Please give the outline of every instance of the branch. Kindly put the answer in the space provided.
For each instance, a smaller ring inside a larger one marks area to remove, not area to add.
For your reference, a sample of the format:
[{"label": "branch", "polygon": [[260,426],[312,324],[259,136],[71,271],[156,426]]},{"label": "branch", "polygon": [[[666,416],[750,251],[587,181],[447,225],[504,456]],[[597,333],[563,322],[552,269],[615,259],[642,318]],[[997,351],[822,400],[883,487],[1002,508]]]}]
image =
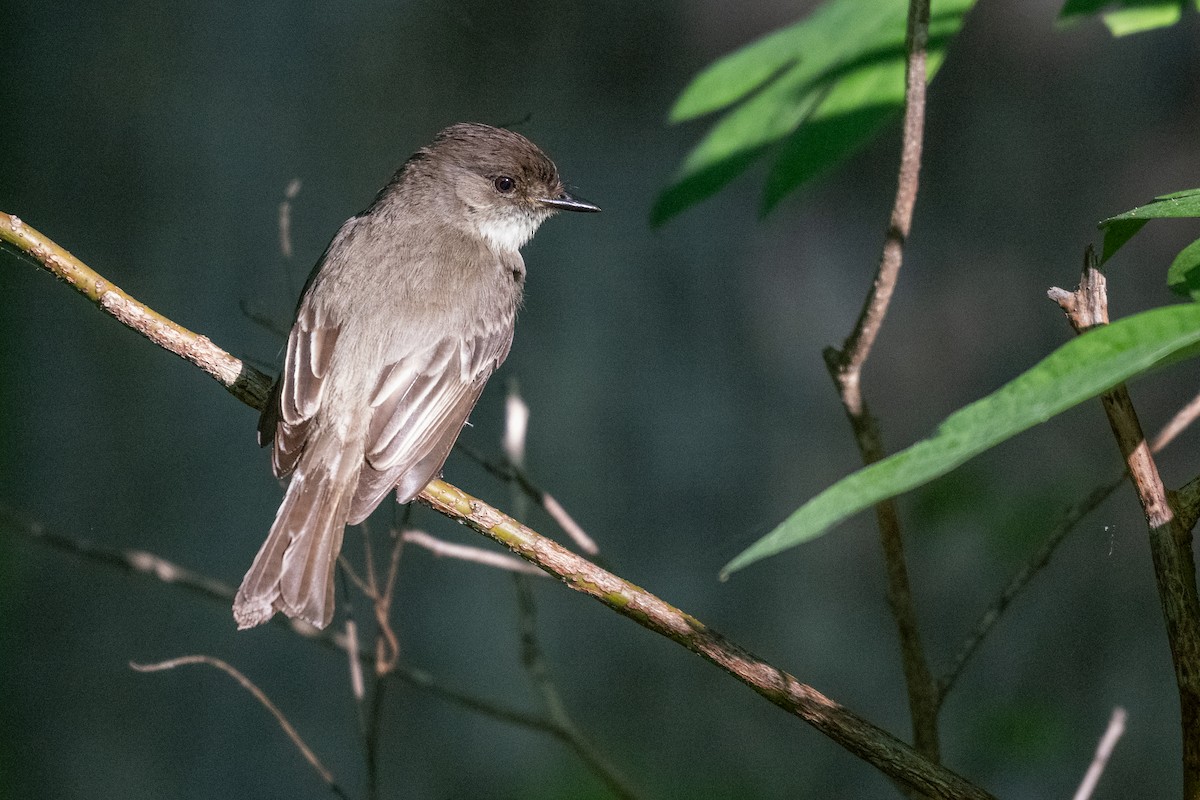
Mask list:
[{"label": "branch", "polygon": [[616,796],[625,800],[636,800],[640,795],[578,727],[570,716],[560,694],[549,673],[536,633],[536,609],[529,581],[523,575],[514,575],[518,599],[518,610],[521,630],[522,662],[532,681],[541,695],[549,717],[556,727],[557,735],[608,787]]},{"label": "branch", "polygon": [[[1184,797],[1200,799],[1200,596],[1197,591],[1190,526],[1185,526],[1172,507],[1126,387],[1122,383],[1102,395],[1102,403],[1147,520],[1151,554],[1175,672],[1181,711]],[[1089,245],[1078,290],[1072,293],[1055,287],[1047,293],[1062,307],[1077,334],[1108,323],[1106,280],[1096,266],[1096,255]]]},{"label": "branch", "polygon": [[284,191],[284,200],[280,203],[278,213],[278,226],[280,251],[284,258],[290,260],[293,254],[291,231],[291,218],[292,202],[298,195],[302,187],[302,181],[297,177],[290,181]]},{"label": "branch", "polygon": [[[48,531],[41,524],[23,518],[0,505],[0,525],[59,550],[76,555],[83,559],[126,571],[140,573],[168,584],[188,590],[227,605],[234,599],[234,587],[183,567],[146,551],[103,548],[83,540]],[[538,731],[557,735],[554,724],[549,720],[514,709],[497,705],[489,701],[440,684],[432,675],[420,669],[395,666],[392,671],[400,680],[475,712],[512,724]],[[331,649],[342,650],[364,662],[377,661],[377,655],[359,646],[351,637],[332,628],[321,630],[305,623],[278,615],[269,623],[289,629],[292,633]]]},{"label": "branch", "polygon": [[[981,616],[959,650],[951,666],[939,681],[940,701],[944,701],[968,663],[984,640],[1016,597],[1048,563],[1058,546],[1079,522],[1124,484],[1128,473],[1124,469],[1107,482],[1092,489],[1087,496],[1076,502],[1065,511],[1037,551],[1014,575],[998,597]],[[1200,415],[1200,393],[1172,417],[1153,440],[1150,447],[1152,453],[1157,453],[1167,446]],[[1188,505],[1182,501],[1175,504],[1177,508]],[[1187,487],[1178,492],[1182,499]],[[1200,486],[1200,478],[1195,482]]]},{"label": "branch", "polygon": [[[898,183],[876,277],[861,310],[857,323],[840,350],[830,347],[823,354],[852,428],[864,465],[871,465],[886,456],[877,421],[868,408],[861,389],[861,372],[884,321],[902,264],[904,247],[910,232],[917,195],[922,154],[926,90],[926,50],[930,12],[930,0],[910,0],[906,36],[907,53],[905,107]],[[941,695],[922,647],[916,610],[907,569],[898,514],[894,500],[888,498],[875,506],[887,578],[887,597],[898,631],[916,749],[935,762],[940,760],[937,723]]]},{"label": "branch", "polygon": [[0,524],[19,531],[23,534],[59,550],[112,566],[125,571],[149,575],[164,583],[176,585],[209,598],[229,603],[234,598],[234,588],[225,583],[188,569],[148,552],[134,549],[114,549],[98,546],[86,540],[74,538],[49,531],[41,523],[25,518],[6,507],[0,505]]},{"label": "branch", "polygon": [[731,642],[690,615],[540,535],[487,504],[442,481],[432,481],[418,498],[439,512],[455,518],[500,543],[555,576],[575,590],[587,594],[618,613],[659,634],[670,639],[722,669],[783,710],[797,716],[896,781],[938,798],[983,798],[991,796],[954,773],[928,760],[908,745],[801,682]]},{"label": "branch", "polygon": [[1093,760],[1072,800],[1090,800],[1093,793],[1117,743],[1123,734],[1125,729],[1127,714],[1124,708],[1118,707],[1113,710],[1108,726],[1098,745]]},{"label": "branch", "polygon": [[[691,616],[554,543],[492,507],[440,479],[432,481],[417,497],[422,503],[494,539],[575,589],[715,664],[782,709],[797,716],[896,781],[936,798],[983,800],[991,795],[922,755],[908,745],[794,678],[732,643]],[[138,310],[130,319],[145,321],[141,332],[154,342],[200,366],[246,404],[261,409],[271,382],[265,375],[246,366],[205,339],[164,318],[130,298],[52,242],[10,215],[0,213],[0,239],[16,245],[91,299],[116,295],[122,305]],[[192,357],[201,348],[209,357]],[[108,304],[99,304],[110,313]]]},{"label": "branch", "polygon": [[524,561],[487,549],[448,542],[416,529],[406,529],[400,535],[405,542],[424,548],[435,556],[462,560],[516,573],[544,577],[545,573]]},{"label": "branch", "polygon": [[103,311],[156,344],[201,368],[245,404],[260,409],[265,405],[273,382],[269,377],[217,347],[206,337],[190,331],[135,300],[118,287],[105,279],[51,240],[23,223],[18,217],[0,212],[0,241],[8,242],[36,259],[47,270],[70,285],[94,303]]},{"label": "branch", "polygon": [[523,469],[511,463],[498,464],[490,460],[481,453],[460,440],[455,445],[455,449],[473,460],[491,474],[503,481],[513,483],[530,499],[545,511],[576,544],[583,552],[593,556],[599,553],[599,547],[595,542],[551,494],[537,486]]},{"label": "branch", "polygon": [[192,664],[206,664],[223,671],[234,679],[273,715],[284,732],[337,797],[349,800],[348,796],[335,781],[332,775],[302,738],[283,713],[267,696],[263,691],[242,673],[227,663],[217,658],[204,655],[185,656],[154,664],[141,664],[130,662],[130,667],[139,672],[154,672],[174,669],[180,666]]},{"label": "branch", "polygon": [[[541,695],[543,704],[550,719],[557,727],[558,736],[615,795],[623,800],[637,800],[639,794],[628,781],[592,742],[571,717],[559,691],[551,676],[537,636],[536,607],[530,582],[521,574],[514,574],[521,647],[522,663],[532,682]],[[514,474],[524,469],[530,410],[520,393],[517,379],[508,380],[502,448]],[[511,502],[519,517],[527,512],[529,498],[515,479],[510,481]]]}]

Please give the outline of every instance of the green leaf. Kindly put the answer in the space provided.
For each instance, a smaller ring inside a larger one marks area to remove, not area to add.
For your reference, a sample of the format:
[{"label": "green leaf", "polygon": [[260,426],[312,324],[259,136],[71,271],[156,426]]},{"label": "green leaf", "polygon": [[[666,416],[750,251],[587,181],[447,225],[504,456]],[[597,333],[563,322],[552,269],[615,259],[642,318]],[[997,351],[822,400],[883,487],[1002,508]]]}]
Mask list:
[{"label": "green leaf", "polygon": [[[833,86],[820,105],[781,147],[780,156],[768,176],[762,208],[764,215],[789,193],[851,155],[867,143],[889,119],[903,109],[906,64],[902,37],[882,51],[863,58],[860,65]],[[938,70],[945,55],[946,46],[961,25],[962,15],[950,11],[931,16],[926,67],[930,78]]]},{"label": "green leaf", "polygon": [[845,478],[803,505],[778,527],[736,557],[722,569],[722,578],[752,563],[819,536],[833,526],[860,511],[930,481],[1013,436],[1166,361],[1198,354],[1188,349],[1200,344],[1200,304],[1185,304],[1150,310],[1090,331],[1070,341],[1023,374],[990,395],[955,412],[942,423],[933,436]]},{"label": "green leaf", "polygon": [[[1118,37],[1174,25],[1181,19],[1184,0],[1067,0],[1060,13],[1058,22],[1062,25],[1071,25],[1083,18],[1101,13],[1104,23],[1114,37]],[[1105,7],[1113,10],[1104,12]],[[1200,8],[1200,0],[1196,4]]]},{"label": "green leaf", "polygon": [[1168,284],[1171,290],[1180,295],[1189,296],[1194,300],[1200,301],[1200,239],[1189,245],[1176,256],[1168,271]]},{"label": "green leaf", "polygon": [[[655,226],[717,192],[761,157],[787,142],[780,164],[772,171],[763,206],[770,209],[779,198],[863,145],[903,105],[907,0],[830,0],[805,19],[724,57],[700,73],[683,92],[671,112],[671,121],[678,122],[723,109],[727,111],[683,162],[671,186],[660,195],[650,215]],[[928,78],[932,78],[951,40],[975,0],[938,0],[931,18],[928,48]]]},{"label": "green leaf", "polygon": [[1182,17],[1182,0],[1163,0],[1162,2],[1148,3],[1140,7],[1129,4],[1123,8],[1103,14],[1104,23],[1114,37],[1119,37],[1175,25]]},{"label": "green leaf", "polygon": [[[796,69],[775,82],[753,98],[722,118],[686,159],[676,182],[659,196],[651,213],[651,225],[660,225],[676,213],[712,195],[748,167],[772,144],[796,128],[818,98],[810,93],[806,94],[801,91],[805,76]],[[784,99],[799,95],[797,100],[788,102]]]},{"label": "green leaf", "polygon": [[[811,77],[828,69],[838,61],[839,51],[829,43],[838,37],[839,33],[866,27],[875,27],[880,23],[849,0],[835,0],[819,7],[807,18],[766,36],[720,59],[700,72],[683,92],[670,113],[670,122],[681,122],[719,110],[742,100],[773,77],[778,78],[783,69],[793,67]],[[887,0],[889,22],[893,21],[895,8],[900,4]]]},{"label": "green leaf", "polygon": [[719,110],[737,102],[779,75],[781,71],[794,65],[798,59],[796,39],[803,34],[795,30],[806,23],[800,23],[776,32],[715,62],[697,75],[676,101],[669,115],[669,122],[676,123],[687,121]]},{"label": "green leaf", "polygon": [[1099,223],[1099,228],[1104,231],[1101,264],[1105,263],[1134,235],[1150,220],[1155,219],[1200,217],[1200,189],[1190,189],[1157,197],[1152,202],[1116,216],[1105,219]]}]

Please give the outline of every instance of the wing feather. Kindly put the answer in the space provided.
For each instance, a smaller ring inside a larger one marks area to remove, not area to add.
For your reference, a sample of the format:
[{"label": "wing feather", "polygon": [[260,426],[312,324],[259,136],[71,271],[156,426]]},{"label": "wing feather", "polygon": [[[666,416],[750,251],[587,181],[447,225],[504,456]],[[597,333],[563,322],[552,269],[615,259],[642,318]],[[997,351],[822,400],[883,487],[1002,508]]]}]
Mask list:
[{"label": "wing feather", "polygon": [[266,415],[270,413],[274,422],[273,468],[277,477],[284,477],[294,470],[309,438],[314,417],[320,407],[327,374],[341,329],[333,325],[319,326],[311,304],[306,303],[301,306],[296,322],[289,335],[286,359],[277,387],[278,401],[273,398],[260,426],[260,437],[267,433],[262,426],[270,424]]},{"label": "wing feather", "polygon": [[421,353],[412,353],[389,367],[373,395],[374,411],[365,450],[365,460],[350,512],[350,524],[363,520],[395,486],[401,503],[409,501],[439,472],[490,375],[506,357],[512,338],[511,325],[499,329],[464,338],[446,337]]}]

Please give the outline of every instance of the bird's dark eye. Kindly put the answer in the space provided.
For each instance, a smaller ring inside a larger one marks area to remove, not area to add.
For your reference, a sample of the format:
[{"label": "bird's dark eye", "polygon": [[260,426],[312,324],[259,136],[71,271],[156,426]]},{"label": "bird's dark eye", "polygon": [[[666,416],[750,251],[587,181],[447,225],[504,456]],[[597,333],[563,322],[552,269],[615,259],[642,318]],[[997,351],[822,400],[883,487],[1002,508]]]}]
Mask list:
[{"label": "bird's dark eye", "polygon": [[509,194],[514,191],[516,184],[515,180],[513,178],[506,176],[499,176],[494,179],[494,187],[502,194]]}]

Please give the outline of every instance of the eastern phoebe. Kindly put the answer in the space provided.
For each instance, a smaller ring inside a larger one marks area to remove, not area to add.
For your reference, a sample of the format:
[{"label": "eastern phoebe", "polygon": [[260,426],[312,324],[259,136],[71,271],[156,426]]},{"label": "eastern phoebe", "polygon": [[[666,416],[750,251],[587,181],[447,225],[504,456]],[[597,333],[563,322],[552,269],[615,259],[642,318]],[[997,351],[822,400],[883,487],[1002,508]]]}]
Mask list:
[{"label": "eastern phoebe", "polygon": [[274,523],[237,593],[232,612],[241,630],[259,625],[279,611],[322,628],[330,623],[334,607],[334,570],[346,525],[361,523],[394,487],[398,503],[410,502],[440,470],[485,384],[509,352],[526,271],[519,251],[543,221],[559,210],[599,211],[598,207],[568,195],[550,158],[517,132],[466,122],[442,130],[431,144],[411,156],[365,211],[345,222],[306,281],[288,340],[285,363],[258,426],[260,444],[273,443],[273,469],[276,477],[293,476]]}]

